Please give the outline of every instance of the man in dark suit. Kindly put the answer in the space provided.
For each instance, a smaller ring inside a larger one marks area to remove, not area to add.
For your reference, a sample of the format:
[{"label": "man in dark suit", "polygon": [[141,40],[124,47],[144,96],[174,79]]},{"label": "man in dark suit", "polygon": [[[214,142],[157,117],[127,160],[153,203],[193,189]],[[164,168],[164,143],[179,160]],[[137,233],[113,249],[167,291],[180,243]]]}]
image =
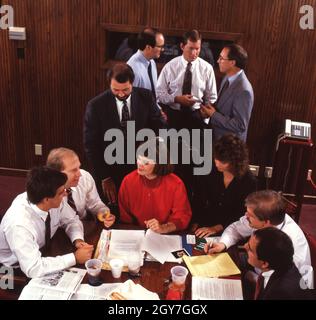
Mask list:
[{"label": "man in dark suit", "polygon": [[[128,124],[133,123],[135,126],[135,133],[144,128],[149,128],[156,131],[165,126],[164,120],[162,119],[161,114],[153,98],[151,91],[146,89],[133,87],[134,75],[133,70],[125,63],[118,63],[108,72],[108,79],[111,87],[103,93],[89,101],[86,110],[84,122],[84,144],[86,153],[93,167],[94,175],[97,185],[98,190],[101,196],[106,195],[110,203],[117,203],[117,192],[124,176],[135,168],[135,154],[132,163],[128,164],[126,160],[127,142],[131,138],[127,136],[128,134]],[[124,137],[124,158],[121,164],[116,163],[109,165],[105,160],[108,146],[114,141],[105,141],[105,133],[112,129],[116,129],[123,133]]]},{"label": "man in dark suit", "polygon": [[214,105],[201,105],[200,112],[201,117],[204,119],[213,130],[213,134],[214,140],[218,140],[222,136],[229,133],[234,133],[242,140],[246,142],[248,126],[254,102],[254,96],[252,87],[248,79],[245,74],[244,70],[248,56],[245,50],[240,46],[236,44],[232,44],[224,47],[220,54],[218,61],[220,71],[225,74],[218,95],[218,99]]},{"label": "man in dark suit", "polygon": [[256,230],[248,242],[245,246],[248,254],[248,263],[256,268],[260,268],[263,272],[258,277],[254,299],[257,300],[275,300],[306,299],[311,298],[311,292],[309,291],[305,282],[297,268],[293,262],[293,258],[294,250],[292,241],[288,235],[279,229],[272,227]]}]

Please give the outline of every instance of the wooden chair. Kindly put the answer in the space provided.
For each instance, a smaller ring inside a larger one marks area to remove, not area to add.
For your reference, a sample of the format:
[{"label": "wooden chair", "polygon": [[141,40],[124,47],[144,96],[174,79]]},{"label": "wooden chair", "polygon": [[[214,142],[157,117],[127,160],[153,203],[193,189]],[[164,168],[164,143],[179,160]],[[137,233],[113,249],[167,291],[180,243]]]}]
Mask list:
[{"label": "wooden chair", "polygon": [[271,189],[294,195],[292,204],[291,205],[291,214],[295,221],[299,223],[300,214],[304,196],[304,189],[306,184],[308,169],[310,165],[311,153],[313,145],[312,140],[300,140],[289,138],[284,138],[279,143],[278,148],[274,156],[273,171],[271,181],[268,187]]}]

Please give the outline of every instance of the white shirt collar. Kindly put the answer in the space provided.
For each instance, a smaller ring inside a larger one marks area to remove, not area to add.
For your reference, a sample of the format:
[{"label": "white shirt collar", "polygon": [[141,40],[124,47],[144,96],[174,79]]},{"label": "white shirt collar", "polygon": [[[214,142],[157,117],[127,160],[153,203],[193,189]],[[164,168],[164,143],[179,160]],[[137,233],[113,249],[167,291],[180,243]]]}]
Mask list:
[{"label": "white shirt collar", "polygon": [[264,277],[264,288],[265,288],[270,278],[274,272],[274,270],[267,270],[269,271],[262,272],[262,276]]},{"label": "white shirt collar", "polygon": [[[117,105],[122,106],[123,106],[123,101],[118,99],[116,96],[115,98]],[[130,93],[130,95],[126,100],[128,107],[130,105],[131,95]]]},{"label": "white shirt collar", "polygon": [[[183,55],[181,57],[181,61],[183,65],[186,69],[188,62],[187,59],[186,61]],[[197,62],[199,58],[198,56],[198,58],[191,62],[191,67],[192,69]]]},{"label": "white shirt collar", "polygon": [[228,77],[229,84],[231,85],[237,78],[242,72],[243,71],[242,69],[240,70],[235,74],[232,76]]},{"label": "white shirt collar", "polygon": [[40,216],[43,221],[46,221],[48,214],[48,212],[46,211],[41,210],[37,205],[30,203],[30,206],[34,212]]}]

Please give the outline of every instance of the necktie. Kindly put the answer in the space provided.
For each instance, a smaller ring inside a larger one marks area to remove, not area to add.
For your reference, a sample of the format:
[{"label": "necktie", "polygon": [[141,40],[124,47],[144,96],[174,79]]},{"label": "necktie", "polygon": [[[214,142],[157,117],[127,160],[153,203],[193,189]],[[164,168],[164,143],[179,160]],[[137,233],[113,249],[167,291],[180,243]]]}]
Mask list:
[{"label": "necktie", "polygon": [[67,200],[67,201],[70,206],[76,213],[77,215],[77,210],[74,200],[72,196],[72,191],[69,187],[69,189],[67,189],[67,195],[68,193]]},{"label": "necktie", "polygon": [[45,250],[46,252],[49,248],[51,237],[51,219],[49,211],[46,219],[45,222]]},{"label": "necktie", "polygon": [[156,94],[153,80],[152,75],[151,61],[149,61],[148,69],[147,69],[151,85],[151,89],[155,102],[156,100]]},{"label": "necktie", "polygon": [[254,296],[254,300],[258,300],[259,295],[260,293],[264,288],[264,278],[261,273],[258,277],[256,284],[255,292]]},{"label": "necktie", "polygon": [[182,93],[183,95],[187,94],[191,94],[192,80],[191,63],[190,61],[187,65],[184,76],[184,79],[182,89]]},{"label": "necktie", "polygon": [[125,128],[127,124],[127,121],[130,120],[129,111],[128,109],[126,100],[124,100],[123,103],[122,113],[121,126]]},{"label": "necktie", "polygon": [[219,101],[224,92],[228,89],[229,85],[229,81],[227,80],[226,80],[220,92],[219,93],[218,97],[216,101],[216,103],[217,105]]}]

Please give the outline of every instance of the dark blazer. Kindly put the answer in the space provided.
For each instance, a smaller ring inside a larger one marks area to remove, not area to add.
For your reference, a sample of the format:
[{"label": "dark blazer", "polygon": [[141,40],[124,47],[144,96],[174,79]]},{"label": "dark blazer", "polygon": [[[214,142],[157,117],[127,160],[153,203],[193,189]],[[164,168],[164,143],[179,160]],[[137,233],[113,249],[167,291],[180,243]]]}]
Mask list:
[{"label": "dark blazer", "polygon": [[[240,75],[235,80],[221,95],[219,90],[220,99],[217,101],[216,106],[217,111],[211,118],[209,124],[213,130],[214,140],[218,140],[222,136],[229,133],[234,133],[242,140],[245,142],[247,137],[248,126],[254,102],[254,96],[252,87],[243,70]],[[221,90],[227,78],[225,76],[221,85]]]},{"label": "dark blazer", "polygon": [[[122,131],[119,115],[117,109],[115,97],[109,89],[103,93],[89,101],[87,105],[84,121],[84,143],[85,151],[93,167],[94,175],[100,190],[100,181],[105,178],[112,177],[118,188],[124,176],[135,168],[135,165],[115,164],[109,166],[104,159],[104,153],[107,146],[113,143],[114,140],[109,142],[104,142],[104,135],[107,130],[115,128]],[[159,128],[165,127],[165,123],[161,116],[161,112],[157,107],[153,100],[151,91],[141,88],[134,87],[131,94],[131,120],[135,120],[135,133],[144,128],[150,128],[157,132]]]},{"label": "dark blazer", "polygon": [[265,288],[259,293],[258,300],[289,300],[308,299],[312,299],[312,295],[310,290],[305,290],[300,287],[301,275],[298,270],[294,263],[292,267],[287,271],[283,273],[279,273],[275,271],[270,278]]}]

